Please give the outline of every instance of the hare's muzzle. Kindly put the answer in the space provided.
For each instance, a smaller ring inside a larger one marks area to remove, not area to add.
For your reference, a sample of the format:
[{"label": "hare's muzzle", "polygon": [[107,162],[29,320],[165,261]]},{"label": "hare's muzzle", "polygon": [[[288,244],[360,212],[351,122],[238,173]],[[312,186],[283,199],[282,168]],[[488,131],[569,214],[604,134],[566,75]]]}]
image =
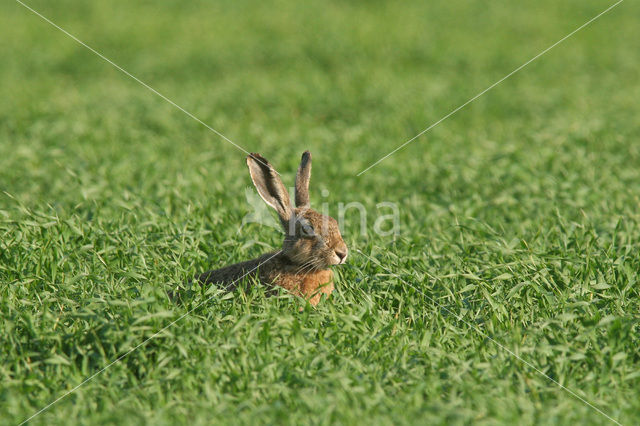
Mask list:
[{"label": "hare's muzzle", "polygon": [[335,264],[345,264],[348,253],[348,250],[346,246],[346,245],[339,247],[334,248],[334,252],[338,260]]}]

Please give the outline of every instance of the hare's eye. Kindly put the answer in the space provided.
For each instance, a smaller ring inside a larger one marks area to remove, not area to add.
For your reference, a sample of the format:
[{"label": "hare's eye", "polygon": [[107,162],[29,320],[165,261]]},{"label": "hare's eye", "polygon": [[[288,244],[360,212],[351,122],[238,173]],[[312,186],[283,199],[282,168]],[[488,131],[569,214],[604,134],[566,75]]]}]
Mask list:
[{"label": "hare's eye", "polygon": [[301,228],[300,228],[302,236],[309,237],[311,237],[315,235],[314,230],[311,225],[307,222],[306,221],[300,223]]}]

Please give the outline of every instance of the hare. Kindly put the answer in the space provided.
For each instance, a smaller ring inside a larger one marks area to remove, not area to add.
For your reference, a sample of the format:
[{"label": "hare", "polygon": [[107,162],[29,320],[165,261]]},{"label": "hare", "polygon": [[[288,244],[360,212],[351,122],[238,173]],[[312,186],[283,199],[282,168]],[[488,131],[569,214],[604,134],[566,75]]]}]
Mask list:
[{"label": "hare", "polygon": [[309,205],[309,183],[311,171],[311,154],[307,150],[303,155],[297,172],[295,184],[295,208],[292,208],[289,195],[278,174],[271,164],[259,154],[251,153],[246,159],[251,178],[261,198],[271,207],[276,210],[285,233],[282,250],[265,254],[257,258],[200,274],[196,279],[203,284],[220,284],[230,291],[234,290],[244,278],[256,279],[267,287],[280,286],[294,294],[306,298],[314,307],[320,300],[322,293],[329,295],[334,290],[333,275],[330,266],[345,263],[348,251],[335,219],[312,210]]}]

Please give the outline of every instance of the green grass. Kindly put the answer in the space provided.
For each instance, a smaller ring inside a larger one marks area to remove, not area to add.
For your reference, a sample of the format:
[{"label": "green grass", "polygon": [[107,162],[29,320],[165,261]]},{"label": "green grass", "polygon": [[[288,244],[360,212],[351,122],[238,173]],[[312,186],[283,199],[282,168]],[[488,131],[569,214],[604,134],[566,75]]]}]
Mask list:
[{"label": "green grass", "polygon": [[352,254],[339,273],[335,294],[315,309],[288,295],[268,299],[259,288],[247,294],[196,293],[181,306],[167,300],[165,289],[207,269],[246,259],[279,245],[279,233],[252,223],[237,231],[248,208],[243,193],[250,184],[243,153],[11,0],[0,4],[0,259],[0,424],[17,424],[193,308],[188,315],[34,419],[31,424],[374,423],[607,424],[609,420],[494,344],[489,336],[623,424],[640,423],[640,155],[639,6],[628,0],[367,173],[355,174],[612,4],[602,0],[527,3],[467,1],[407,2],[224,2],[31,0],[30,5],[245,148],[265,154],[291,184],[301,151],[313,151],[312,204],[360,201],[374,219],[379,201],[397,202],[402,214],[398,238],[376,236],[371,218],[367,235],[359,235],[357,215],[350,215],[343,232]]}]

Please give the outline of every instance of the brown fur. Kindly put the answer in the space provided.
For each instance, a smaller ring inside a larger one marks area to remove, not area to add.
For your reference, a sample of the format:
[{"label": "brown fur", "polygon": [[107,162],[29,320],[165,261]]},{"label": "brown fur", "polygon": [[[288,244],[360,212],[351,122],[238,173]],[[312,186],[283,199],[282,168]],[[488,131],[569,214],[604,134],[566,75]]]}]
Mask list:
[{"label": "brown fur", "polygon": [[332,271],[328,269],[300,273],[300,267],[291,264],[281,252],[272,252],[255,259],[235,264],[216,270],[209,271],[198,276],[198,281],[203,284],[216,284],[221,285],[228,291],[233,291],[243,283],[248,283],[257,280],[267,287],[279,286],[298,296],[308,299],[311,304],[315,306],[320,300],[322,294],[330,295],[334,288]]},{"label": "brown fur", "polygon": [[322,294],[330,295],[334,289],[333,276],[330,265],[344,263],[347,255],[347,247],[343,240],[335,219],[321,214],[308,207],[308,187],[311,169],[311,154],[307,151],[303,155],[296,179],[296,209],[291,208],[288,194],[277,173],[266,159],[257,154],[251,154],[247,159],[251,177],[262,198],[277,211],[285,232],[285,236],[281,250],[263,255],[255,259],[239,263],[201,274],[196,279],[203,284],[217,284],[232,292],[243,282],[251,282],[256,280],[268,287],[280,286],[294,294],[305,298],[314,306],[320,301]]}]

